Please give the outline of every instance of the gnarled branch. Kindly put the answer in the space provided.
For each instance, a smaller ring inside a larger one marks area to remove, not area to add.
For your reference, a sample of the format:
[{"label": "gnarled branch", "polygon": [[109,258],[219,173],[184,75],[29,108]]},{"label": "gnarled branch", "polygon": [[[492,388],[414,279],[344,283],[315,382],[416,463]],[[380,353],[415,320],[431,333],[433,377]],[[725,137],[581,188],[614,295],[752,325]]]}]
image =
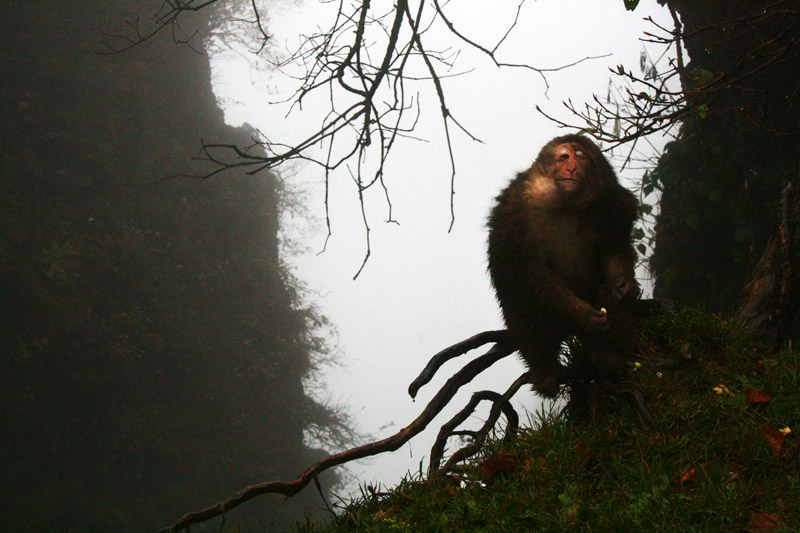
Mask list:
[{"label": "gnarled branch", "polygon": [[[292,482],[276,481],[266,482],[252,485],[237,492],[228,498],[197,512],[186,514],[173,524],[160,530],[161,533],[186,529],[192,524],[203,522],[218,516],[224,516],[226,512],[259,495],[270,493],[280,494],[290,497],[296,494],[325,470],[355,460],[389,451],[395,451],[424,429],[447,404],[461,387],[498,361],[509,355],[513,350],[501,344],[496,344],[489,351],[468,363],[448,380],[431,400],[419,416],[407,426],[393,435],[382,440],[359,446],[340,453],[331,455],[309,467],[297,478]],[[460,343],[449,349],[459,355],[474,347],[491,342],[492,335],[488,331],[483,338],[487,340],[480,344],[464,342]]]},{"label": "gnarled branch", "polygon": [[[473,394],[467,406],[463,409],[448,422],[442,426],[432,449],[429,467],[429,476],[440,475],[450,471],[454,465],[473,455],[479,451],[490,431],[495,425],[501,413],[505,415],[507,422],[504,439],[507,439],[515,435],[519,424],[519,416],[509,402],[512,396],[525,384],[531,382],[532,372],[524,372],[502,396],[494,391],[481,391]],[[492,401],[492,407],[488,416],[479,430],[469,433],[473,440],[470,444],[456,451],[441,468],[440,465],[446,443],[449,437],[456,435],[455,429],[471,415],[480,402],[487,400]]]}]

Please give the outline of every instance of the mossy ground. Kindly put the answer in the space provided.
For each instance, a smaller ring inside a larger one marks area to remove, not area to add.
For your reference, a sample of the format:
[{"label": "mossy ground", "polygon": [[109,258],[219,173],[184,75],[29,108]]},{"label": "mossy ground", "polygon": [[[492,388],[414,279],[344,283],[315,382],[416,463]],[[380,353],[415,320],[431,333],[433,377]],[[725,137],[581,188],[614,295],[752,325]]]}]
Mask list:
[{"label": "mossy ground", "polygon": [[644,392],[656,421],[653,428],[642,427],[635,410],[622,397],[604,396],[593,417],[581,421],[542,415],[534,426],[506,443],[493,442],[461,472],[432,480],[407,478],[387,494],[368,494],[349,503],[334,521],[325,526],[308,524],[296,527],[301,531],[666,531],[796,531],[800,520],[800,468],[797,438],[785,428],[800,428],[800,352],[787,349],[775,354],[759,349],[742,330],[716,316],[689,310],[651,318],[640,326],[636,351],[637,355],[672,360],[671,367],[657,369],[644,364],[631,373],[631,384]]}]

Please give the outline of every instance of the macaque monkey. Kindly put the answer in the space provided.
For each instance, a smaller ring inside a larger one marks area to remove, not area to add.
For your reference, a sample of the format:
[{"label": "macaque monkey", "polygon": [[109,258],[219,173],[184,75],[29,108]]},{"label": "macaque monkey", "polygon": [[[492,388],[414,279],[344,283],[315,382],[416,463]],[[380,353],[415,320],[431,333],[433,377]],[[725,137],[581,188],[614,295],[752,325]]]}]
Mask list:
[{"label": "macaque monkey", "polygon": [[572,134],[555,138],[543,147],[530,169],[517,175],[499,195],[489,217],[488,269],[512,341],[533,374],[533,387],[543,397],[555,397],[566,380],[566,368],[558,361],[562,343],[574,335],[580,335],[585,342],[598,378],[605,372],[613,373],[620,360],[619,346],[624,340],[630,318],[630,304],[639,297],[639,286],[634,276],[635,252],[632,246],[632,227],[638,215],[638,203],[634,194],[622,187],[609,163],[594,143],[584,136]]}]

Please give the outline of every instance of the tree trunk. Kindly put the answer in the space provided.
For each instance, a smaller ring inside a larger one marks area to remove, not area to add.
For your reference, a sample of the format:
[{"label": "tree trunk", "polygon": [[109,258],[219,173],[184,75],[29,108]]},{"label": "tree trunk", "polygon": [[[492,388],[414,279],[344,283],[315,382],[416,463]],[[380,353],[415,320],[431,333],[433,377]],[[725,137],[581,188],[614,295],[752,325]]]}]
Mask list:
[{"label": "tree trunk", "polygon": [[797,281],[800,270],[800,240],[797,230],[800,213],[800,196],[797,182],[788,185],[783,192],[780,205],[780,217],[777,228],[769,241],[760,261],[752,273],[737,307],[735,318],[751,329],[760,340],[774,349],[778,349],[785,341],[796,342],[800,334],[800,292]]}]

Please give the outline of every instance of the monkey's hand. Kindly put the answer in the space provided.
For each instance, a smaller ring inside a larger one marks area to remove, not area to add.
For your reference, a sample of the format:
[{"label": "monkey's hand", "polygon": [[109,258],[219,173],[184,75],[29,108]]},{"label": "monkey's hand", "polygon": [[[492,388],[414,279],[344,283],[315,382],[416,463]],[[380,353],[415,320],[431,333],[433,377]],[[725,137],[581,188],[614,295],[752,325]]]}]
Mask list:
[{"label": "monkey's hand", "polygon": [[574,313],[573,317],[581,330],[587,333],[598,333],[608,331],[610,328],[606,311],[594,309],[590,304],[584,301],[580,300],[573,309]]}]

